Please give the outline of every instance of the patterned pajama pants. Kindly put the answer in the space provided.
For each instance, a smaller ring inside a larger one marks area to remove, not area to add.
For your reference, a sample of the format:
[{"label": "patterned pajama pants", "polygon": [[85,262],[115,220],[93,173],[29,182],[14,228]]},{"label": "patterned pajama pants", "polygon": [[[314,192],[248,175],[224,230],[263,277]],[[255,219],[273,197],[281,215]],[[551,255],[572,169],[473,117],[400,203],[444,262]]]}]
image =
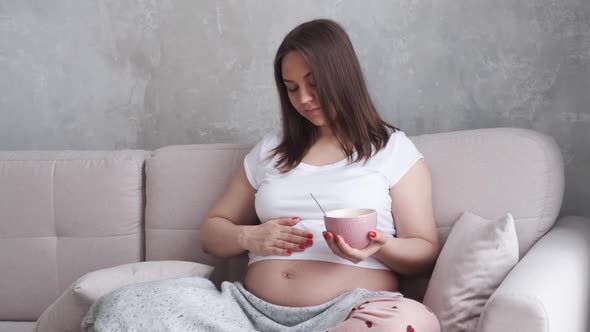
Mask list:
[{"label": "patterned pajama pants", "polygon": [[424,305],[416,301],[399,296],[382,296],[380,297],[374,297],[354,306],[345,320],[334,327],[330,332],[345,332],[362,331],[379,332],[383,331],[400,332],[440,332],[439,322],[435,315]]}]

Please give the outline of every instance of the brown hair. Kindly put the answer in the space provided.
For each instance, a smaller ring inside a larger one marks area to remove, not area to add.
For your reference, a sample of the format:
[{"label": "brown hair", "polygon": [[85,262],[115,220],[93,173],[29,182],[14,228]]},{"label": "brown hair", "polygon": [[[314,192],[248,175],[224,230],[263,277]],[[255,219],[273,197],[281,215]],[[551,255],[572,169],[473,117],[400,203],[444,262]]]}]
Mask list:
[{"label": "brown hair", "polygon": [[[289,32],[278,48],[274,62],[275,81],[280,99],[282,116],[283,136],[281,143],[274,149],[271,157],[279,155],[276,167],[282,172],[286,172],[298,166],[305,154],[318,138],[319,129],[298,113],[290,103],[287,90],[282,78],[282,61],[285,55],[293,51],[299,51],[306,60],[313,74],[321,109],[325,112],[328,124],[334,131],[343,151],[349,160],[354,162],[368,159],[386,145],[391,133],[398,129],[381,119],[374,106],[367,89],[360,65],[352,44],[345,30],[336,22],[326,19],[317,19],[299,25]],[[332,118],[328,109],[333,109],[337,115]],[[358,158],[352,160],[355,150]]]}]

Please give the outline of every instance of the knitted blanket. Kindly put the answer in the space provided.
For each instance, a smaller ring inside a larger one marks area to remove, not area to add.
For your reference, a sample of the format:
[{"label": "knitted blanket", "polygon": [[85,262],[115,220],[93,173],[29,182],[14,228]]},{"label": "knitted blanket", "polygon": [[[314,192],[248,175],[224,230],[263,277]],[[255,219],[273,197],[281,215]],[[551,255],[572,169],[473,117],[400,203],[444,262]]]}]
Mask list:
[{"label": "knitted blanket", "polygon": [[239,283],[224,282],[219,292],[212,282],[203,278],[181,278],[136,284],[127,286],[114,291],[102,297],[92,305],[82,323],[82,332],[151,331],[173,331],[177,332],[188,331],[303,331],[326,331],[345,319],[353,306],[371,297],[382,296],[401,295],[393,292],[375,292],[364,289],[355,289],[321,305],[304,307],[290,307],[275,305],[264,301],[249,292]]}]

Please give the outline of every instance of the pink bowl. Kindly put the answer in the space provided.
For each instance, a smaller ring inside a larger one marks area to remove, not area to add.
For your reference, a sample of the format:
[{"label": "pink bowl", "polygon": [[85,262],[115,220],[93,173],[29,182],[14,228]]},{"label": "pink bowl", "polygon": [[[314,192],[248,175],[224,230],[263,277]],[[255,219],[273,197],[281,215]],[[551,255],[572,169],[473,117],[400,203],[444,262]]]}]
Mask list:
[{"label": "pink bowl", "polygon": [[359,249],[365,248],[371,242],[368,236],[368,232],[376,230],[377,218],[377,213],[374,209],[353,208],[351,209],[344,209],[328,211],[324,217],[325,229],[335,235],[340,235],[351,247]]}]

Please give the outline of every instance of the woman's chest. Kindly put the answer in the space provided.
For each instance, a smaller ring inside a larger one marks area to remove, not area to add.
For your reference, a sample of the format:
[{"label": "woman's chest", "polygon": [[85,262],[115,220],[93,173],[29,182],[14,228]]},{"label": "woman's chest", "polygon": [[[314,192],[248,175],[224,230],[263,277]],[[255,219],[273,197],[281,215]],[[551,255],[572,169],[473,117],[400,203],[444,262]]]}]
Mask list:
[{"label": "woman's chest", "polygon": [[302,219],[310,219],[323,220],[323,213],[309,194],[313,194],[325,211],[347,208],[372,208],[379,211],[390,208],[391,202],[387,180],[383,175],[376,171],[360,167],[340,167],[311,171],[304,171],[296,169],[285,174],[268,174],[264,179],[256,195],[256,210],[261,221],[279,218],[296,216]]},{"label": "woman's chest", "polygon": [[339,145],[327,144],[317,144],[312,146],[308,152],[303,158],[301,162],[308,165],[314,165],[314,167],[320,167],[337,163],[348,158],[342,150]]}]

